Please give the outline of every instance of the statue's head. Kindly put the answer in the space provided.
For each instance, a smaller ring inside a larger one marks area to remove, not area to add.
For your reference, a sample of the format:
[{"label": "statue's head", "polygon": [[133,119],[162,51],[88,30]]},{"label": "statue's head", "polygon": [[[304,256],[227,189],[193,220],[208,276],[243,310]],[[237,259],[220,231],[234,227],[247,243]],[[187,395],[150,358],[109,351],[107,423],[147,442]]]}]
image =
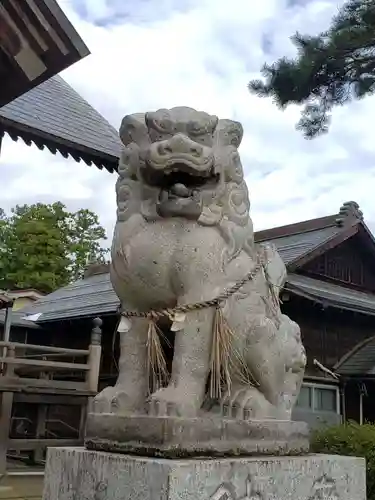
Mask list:
[{"label": "statue's head", "polygon": [[216,116],[185,107],[177,107],[169,110],[163,109],[150,113],[128,115],[121,122],[120,137],[125,147],[119,165],[119,177],[117,186],[118,222],[124,222],[135,213],[140,213],[147,222],[177,217],[206,226],[218,226],[231,248],[230,253],[232,257],[244,247],[253,246],[253,233],[249,213],[248,191],[243,177],[243,170],[237,149],[241,143],[243,132],[241,124],[230,120],[219,120]]}]

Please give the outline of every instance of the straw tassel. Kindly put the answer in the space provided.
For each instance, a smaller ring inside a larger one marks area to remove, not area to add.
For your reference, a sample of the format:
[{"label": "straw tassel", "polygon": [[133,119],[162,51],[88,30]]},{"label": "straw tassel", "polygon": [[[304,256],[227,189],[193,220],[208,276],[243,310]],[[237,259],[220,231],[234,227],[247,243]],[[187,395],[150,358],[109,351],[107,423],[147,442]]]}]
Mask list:
[{"label": "straw tassel", "polygon": [[160,341],[160,338],[164,335],[157,325],[157,316],[151,312],[149,315],[149,321],[147,337],[147,360],[149,388],[149,394],[151,394],[166,384],[168,380],[168,371],[164,354]]},{"label": "straw tassel", "polygon": [[221,305],[217,305],[214,318],[210,365],[210,397],[217,399],[221,397],[223,387],[230,391],[231,384],[230,365],[231,349],[233,334],[224,316]]},{"label": "straw tassel", "polygon": [[255,379],[248,367],[248,363],[233,345],[234,333],[229,326],[223,312],[222,308],[219,304],[216,308],[214,319],[210,364],[210,397],[214,399],[220,399],[224,390],[230,394],[232,383],[232,375],[237,382],[246,385],[259,386],[259,384]]}]

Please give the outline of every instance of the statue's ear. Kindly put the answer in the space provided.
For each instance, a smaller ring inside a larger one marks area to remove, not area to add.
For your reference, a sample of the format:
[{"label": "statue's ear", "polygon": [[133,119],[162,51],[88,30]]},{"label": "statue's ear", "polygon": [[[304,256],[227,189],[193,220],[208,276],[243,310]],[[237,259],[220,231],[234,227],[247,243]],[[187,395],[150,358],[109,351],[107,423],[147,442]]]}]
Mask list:
[{"label": "statue's ear", "polygon": [[124,117],[121,123],[119,134],[121,140],[125,146],[127,146],[132,143],[136,143],[137,145],[142,146],[150,143],[147,127],[145,121],[145,115],[141,113],[136,114],[128,115]]},{"label": "statue's ear", "polygon": [[218,121],[215,132],[215,136],[217,144],[225,146],[232,145],[238,148],[241,143],[243,135],[243,128],[240,122],[224,119]]}]

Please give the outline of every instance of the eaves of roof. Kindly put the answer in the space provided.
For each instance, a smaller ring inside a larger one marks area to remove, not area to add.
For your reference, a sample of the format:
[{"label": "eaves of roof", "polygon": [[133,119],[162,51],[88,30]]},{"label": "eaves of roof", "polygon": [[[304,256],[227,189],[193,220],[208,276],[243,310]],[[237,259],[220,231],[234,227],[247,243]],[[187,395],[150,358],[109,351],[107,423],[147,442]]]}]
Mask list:
[{"label": "eaves of roof", "polygon": [[82,160],[89,165],[95,164],[100,169],[106,168],[110,173],[116,171],[121,149],[121,142],[117,131],[111,124],[66,82],[59,76],[55,76],[24,94],[5,106],[0,108],[0,141],[5,132],[16,142],[20,137],[29,147],[34,143],[40,150],[47,148],[53,154],[59,153],[66,158],[70,156],[78,162]]}]

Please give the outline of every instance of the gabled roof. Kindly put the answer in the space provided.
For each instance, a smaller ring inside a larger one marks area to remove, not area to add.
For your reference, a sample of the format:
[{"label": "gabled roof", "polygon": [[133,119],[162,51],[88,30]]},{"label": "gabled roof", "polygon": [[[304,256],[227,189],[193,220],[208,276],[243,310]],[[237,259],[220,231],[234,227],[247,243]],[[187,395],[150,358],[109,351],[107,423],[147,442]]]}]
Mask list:
[{"label": "gabled roof", "polygon": [[352,201],[344,203],[338,214],[319,218],[256,232],[254,235],[256,242],[268,242],[275,245],[288,268],[288,271],[293,272],[303,265],[341,243],[355,234],[360,232],[372,249],[375,257],[375,243],[373,235],[366,225],[363,220],[363,215],[357,203]]},{"label": "gabled roof", "polygon": [[117,164],[121,149],[121,143],[116,129],[111,125],[67,83],[60,76],[55,76],[21,96],[0,109],[0,138],[5,131],[14,141],[21,137],[27,145],[35,144],[39,149],[47,148],[54,154],[58,151],[65,157],[71,156],[77,161],[82,160],[89,165],[94,164],[99,168],[105,168],[111,172],[117,170]]}]

